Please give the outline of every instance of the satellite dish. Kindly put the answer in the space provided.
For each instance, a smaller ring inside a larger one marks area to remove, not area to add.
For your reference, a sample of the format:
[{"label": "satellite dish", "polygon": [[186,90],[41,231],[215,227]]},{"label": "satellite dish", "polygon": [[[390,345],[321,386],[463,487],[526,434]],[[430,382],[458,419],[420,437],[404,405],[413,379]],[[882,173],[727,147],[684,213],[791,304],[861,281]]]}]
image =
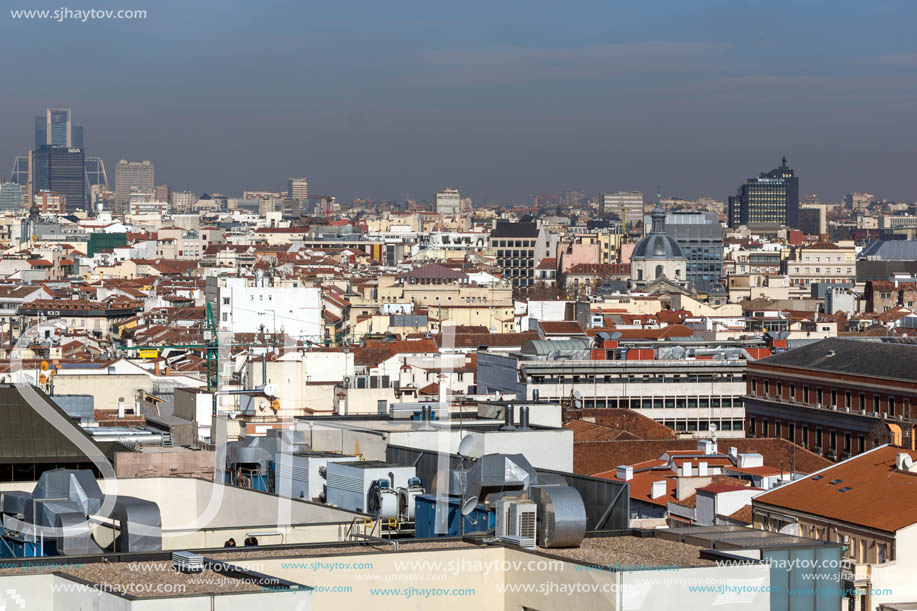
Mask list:
[{"label": "satellite dish", "polygon": [[266,384],[263,389],[264,395],[271,397],[277,397],[278,387],[276,384]]},{"label": "satellite dish", "polygon": [[461,515],[465,516],[469,515],[476,507],[478,503],[478,496],[472,496],[465,501],[462,506],[461,511]]},{"label": "satellite dish", "polygon": [[459,444],[457,452],[459,456],[466,458],[471,457],[470,454],[472,450],[474,444],[474,440],[473,436],[469,434],[464,437]]}]

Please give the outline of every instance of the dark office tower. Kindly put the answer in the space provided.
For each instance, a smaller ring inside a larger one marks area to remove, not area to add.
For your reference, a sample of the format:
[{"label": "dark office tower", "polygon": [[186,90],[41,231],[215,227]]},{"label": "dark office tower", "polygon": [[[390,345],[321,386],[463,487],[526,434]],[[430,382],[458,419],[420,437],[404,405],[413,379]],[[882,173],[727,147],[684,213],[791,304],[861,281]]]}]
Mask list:
[{"label": "dark office tower", "polygon": [[88,210],[84,171],[84,155],[82,149],[70,147],[43,145],[33,155],[33,194],[42,190],[53,191],[66,196],[66,210],[70,212],[79,209]]},{"label": "dark office tower", "polygon": [[761,173],[758,178],[751,178],[739,188],[736,195],[729,198],[728,209],[728,227],[737,227],[742,225],[771,224],[785,225],[792,228],[798,228],[799,194],[798,178],[788,166],[784,156],[781,166],[771,171]]},{"label": "dark office tower", "polygon": [[35,116],[35,139],[34,150],[38,150],[42,145],[49,144],[47,134],[47,125],[45,116]]}]

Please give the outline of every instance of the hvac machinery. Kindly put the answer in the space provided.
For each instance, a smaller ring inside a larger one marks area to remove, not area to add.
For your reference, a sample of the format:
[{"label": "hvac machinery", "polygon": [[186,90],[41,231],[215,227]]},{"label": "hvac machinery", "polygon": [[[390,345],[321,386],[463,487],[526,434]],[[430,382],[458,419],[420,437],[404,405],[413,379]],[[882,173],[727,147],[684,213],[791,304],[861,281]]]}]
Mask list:
[{"label": "hvac machinery", "polygon": [[324,501],[325,497],[325,477],[327,465],[333,462],[353,462],[359,459],[355,456],[319,451],[300,451],[292,454],[276,453],[274,459],[274,485],[273,490],[279,495],[284,497],[305,499],[311,501],[317,499]]},{"label": "hvac machinery", "polygon": [[276,454],[296,452],[306,448],[305,433],[300,431],[270,430],[266,436],[248,436],[240,441],[235,441],[227,443],[225,484],[266,492],[275,492],[275,458]]},{"label": "hvac machinery", "polygon": [[[544,548],[577,547],[585,536],[586,522],[586,510],[581,496],[561,475],[536,471],[522,454],[489,454],[476,459],[469,468],[449,471],[447,481],[434,481],[434,490],[460,500],[463,514],[474,516],[486,511],[494,514],[492,519],[475,518],[479,532],[488,532],[493,528],[495,539],[511,541],[525,547],[534,547],[535,543]],[[437,495],[426,495],[418,499],[417,538],[445,535],[458,536],[460,524],[467,531],[468,522],[450,521],[449,532],[438,533],[433,519],[435,512],[419,505],[436,503]]]},{"label": "hvac machinery", "polygon": [[329,462],[326,467],[327,487],[326,502],[331,505],[372,515],[383,520],[395,519],[400,523],[414,523],[416,499],[424,493],[421,480],[416,477],[416,467],[400,465],[379,461],[361,461],[359,462]]},{"label": "hvac machinery", "polygon": [[[3,519],[3,531],[0,537],[0,557],[31,557],[53,555],[81,555],[103,552],[92,538],[92,526],[110,519],[113,530],[121,531],[113,543],[114,551],[123,552],[161,551],[161,517],[158,504],[134,497],[104,495],[90,470],[57,469],[43,473],[32,492],[7,491],[0,494],[0,509]],[[109,515],[99,515],[105,501],[114,502]]]}]

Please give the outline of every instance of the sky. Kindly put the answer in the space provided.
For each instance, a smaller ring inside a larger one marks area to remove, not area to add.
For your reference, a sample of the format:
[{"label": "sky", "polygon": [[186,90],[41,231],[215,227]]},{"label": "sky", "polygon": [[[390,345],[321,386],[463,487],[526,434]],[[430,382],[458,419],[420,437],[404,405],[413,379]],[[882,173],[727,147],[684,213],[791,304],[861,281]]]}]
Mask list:
[{"label": "sky", "polygon": [[[34,118],[49,106],[72,108],[74,122],[84,125],[86,154],[103,157],[111,179],[118,159],[154,161],[158,181],[178,189],[239,195],[244,188],[284,190],[289,176],[307,176],[311,193],[353,198],[430,200],[441,187],[456,187],[479,203],[523,203],[536,193],[631,190],[689,198],[708,196],[724,200],[747,178],[777,166],[783,154],[800,177],[800,190],[831,202],[851,191],[867,191],[890,199],[917,200],[917,37],[913,36],[917,2],[905,1],[730,0],[627,2],[608,0],[445,2],[441,0],[218,2],[208,0],[143,2],[4,0],[0,20],[0,68],[4,74],[0,108],[0,175],[8,175],[14,156],[32,147]],[[146,9],[146,19],[12,19],[12,9]]]}]

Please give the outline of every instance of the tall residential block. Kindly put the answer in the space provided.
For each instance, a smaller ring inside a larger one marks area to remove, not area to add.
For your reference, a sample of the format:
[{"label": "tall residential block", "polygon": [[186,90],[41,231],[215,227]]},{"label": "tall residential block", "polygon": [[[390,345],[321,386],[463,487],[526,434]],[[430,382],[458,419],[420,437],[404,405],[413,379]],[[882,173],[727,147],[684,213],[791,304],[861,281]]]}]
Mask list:
[{"label": "tall residential block", "polygon": [[132,189],[144,191],[153,191],[155,187],[155,169],[153,163],[146,160],[142,162],[130,162],[126,160],[120,160],[115,167],[115,196],[117,204],[122,204],[130,200],[130,193]]}]

